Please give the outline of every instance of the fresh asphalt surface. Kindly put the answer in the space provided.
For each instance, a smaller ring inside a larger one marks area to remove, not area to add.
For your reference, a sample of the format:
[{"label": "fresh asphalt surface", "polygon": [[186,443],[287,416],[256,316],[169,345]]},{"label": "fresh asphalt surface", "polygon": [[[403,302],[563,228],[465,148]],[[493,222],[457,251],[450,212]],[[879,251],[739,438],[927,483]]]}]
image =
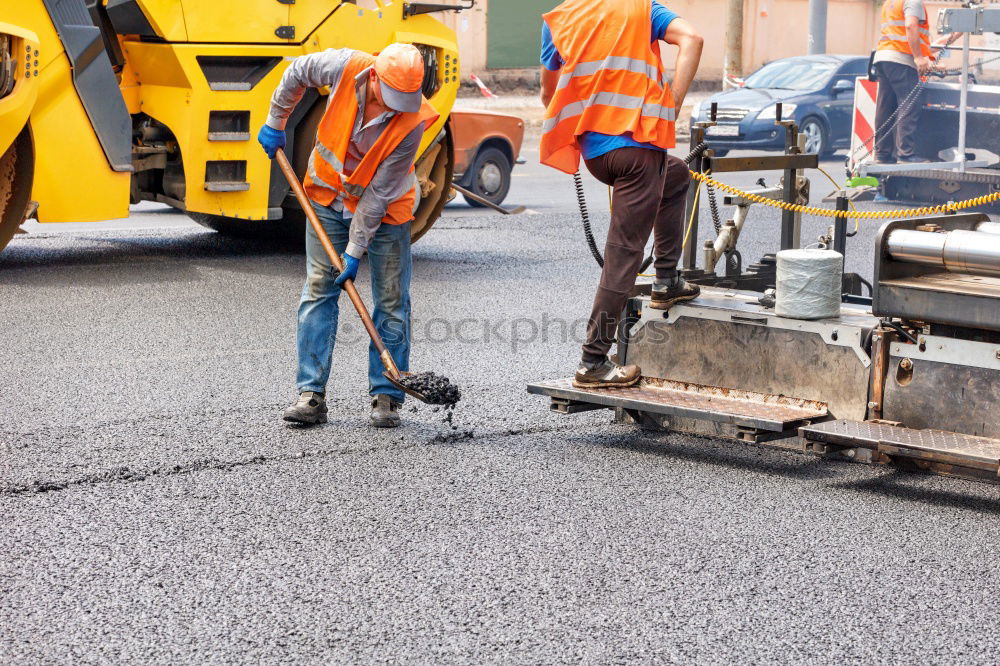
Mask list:
[{"label": "fresh asphalt surface", "polygon": [[[904,473],[695,437],[645,432],[611,422],[610,411],[559,417],[523,389],[528,381],[568,376],[577,360],[579,323],[588,311],[598,272],[583,242],[570,178],[537,166],[537,150],[527,150],[507,203],[528,205],[530,213],[506,218],[456,204],[415,247],[413,368],[445,373],[465,391],[452,428],[431,408],[405,409],[403,429],[376,432],[367,425],[366,344],[345,299],[343,342],[335,351],[330,424],[312,429],[289,429],[278,416],[293,396],[295,307],[303,276],[303,258],[295,248],[226,239],[167,209],[143,205],[130,220],[95,225],[31,226],[0,257],[0,374],[0,663],[656,662],[994,663],[998,631],[1000,487]],[[755,211],[740,245],[748,262],[777,245],[777,212]],[[868,222],[851,242],[848,267],[869,275],[875,223]],[[606,189],[590,180],[587,191],[599,236],[607,225]],[[824,229],[825,222],[805,224],[807,243]],[[829,189],[814,172],[813,201]],[[729,176],[727,181],[749,187],[757,176]]]}]

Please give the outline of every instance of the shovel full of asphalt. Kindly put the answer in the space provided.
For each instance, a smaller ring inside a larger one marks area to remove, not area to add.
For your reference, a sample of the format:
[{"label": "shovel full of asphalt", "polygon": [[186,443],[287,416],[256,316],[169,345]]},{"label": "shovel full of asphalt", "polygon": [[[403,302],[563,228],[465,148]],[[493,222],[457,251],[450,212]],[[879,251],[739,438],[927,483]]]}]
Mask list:
[{"label": "shovel full of asphalt", "polygon": [[[453,407],[460,398],[460,390],[446,378],[431,372],[413,373],[403,373],[398,368],[380,336],[369,313],[352,280],[346,280],[343,286],[362,321],[364,326],[379,354],[385,368],[384,376],[397,387],[413,397],[426,403]],[[278,149],[275,158],[332,264],[337,271],[343,271],[345,266],[330,240],[283,150]]]},{"label": "shovel full of asphalt", "polygon": [[423,402],[435,405],[443,405],[449,408],[453,408],[461,398],[461,391],[448,378],[431,372],[411,373],[399,373],[398,380],[392,376],[388,368],[384,374],[392,383],[406,393]]}]

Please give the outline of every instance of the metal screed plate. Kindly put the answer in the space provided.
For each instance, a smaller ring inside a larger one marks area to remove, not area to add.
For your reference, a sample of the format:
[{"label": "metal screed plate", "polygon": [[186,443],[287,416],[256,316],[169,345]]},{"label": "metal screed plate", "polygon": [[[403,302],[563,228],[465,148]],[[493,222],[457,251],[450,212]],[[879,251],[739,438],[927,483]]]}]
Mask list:
[{"label": "metal screed plate", "polygon": [[807,422],[827,417],[828,411],[825,403],[789,397],[651,378],[643,378],[637,386],[627,388],[585,389],[574,388],[571,378],[528,384],[528,393],[547,395],[572,409],[562,411],[580,411],[579,406],[588,405],[629,409],[650,413],[685,417],[738,425],[777,432],[781,432]]},{"label": "metal screed plate", "polygon": [[1000,440],[937,430],[917,430],[893,425],[843,420],[837,420],[799,428],[800,435],[810,441],[849,447],[860,447],[874,449],[889,456],[907,457],[992,471],[1000,471]]}]

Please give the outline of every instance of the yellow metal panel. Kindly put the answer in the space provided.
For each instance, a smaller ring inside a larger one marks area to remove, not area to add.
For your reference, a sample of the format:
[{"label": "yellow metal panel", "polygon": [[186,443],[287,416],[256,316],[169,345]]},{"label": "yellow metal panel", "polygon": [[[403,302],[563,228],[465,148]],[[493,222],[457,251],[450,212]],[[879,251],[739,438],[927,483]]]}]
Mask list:
[{"label": "yellow metal panel", "polygon": [[34,34],[40,46],[40,52],[39,61],[40,69],[44,70],[50,63],[60,57],[64,50],[63,46],[49,17],[42,0],[23,0],[16,2],[3,2],[2,13],[3,20],[10,25],[17,26]]},{"label": "yellow metal panel", "polygon": [[339,0],[310,0],[288,5],[289,11],[288,24],[296,28],[297,41],[304,41],[314,31],[335,11],[355,11],[355,7],[344,6],[342,10],[337,8],[342,4]]},{"label": "yellow metal panel", "polygon": [[[225,44],[162,44],[128,41],[123,44],[139,85],[137,106],[131,109],[145,113],[168,127],[177,139],[184,165],[186,204],[188,211],[251,219],[267,219],[271,164],[253,137],[268,115],[271,95],[293,57],[328,48],[349,47],[375,52],[394,40],[431,44],[456,59],[454,34],[432,17],[418,17],[401,22],[401,2],[384,5],[381,12],[351,5],[342,7],[323,23],[303,45]],[[199,56],[279,56],[283,60],[250,91],[212,91],[195,59]],[[206,162],[213,160],[246,160],[249,190],[242,192],[206,192],[204,180]],[[251,139],[240,142],[211,142],[207,140],[209,113],[214,110],[245,110],[250,112]],[[444,117],[449,112],[457,91],[457,80],[449,80],[431,101]],[[323,4],[317,0],[285,5],[269,0],[269,7],[300,8],[307,17]],[[261,30],[258,20],[256,26],[242,27],[220,37],[218,23],[213,28],[213,39],[231,39],[247,30]],[[214,5],[199,17],[207,31],[211,15],[219,19],[221,10]],[[445,123],[443,118],[425,134],[425,147]],[[188,29],[193,41],[196,33],[188,10]],[[239,16],[251,14],[243,4]],[[220,25],[230,26],[231,17]],[[406,32],[395,32],[405,26]]]},{"label": "yellow metal panel", "polygon": [[213,42],[217,43],[234,42],[254,43],[269,42],[284,43],[275,35],[275,30],[282,26],[288,25],[288,6],[275,0],[179,0],[183,7],[189,42]]},{"label": "yellow metal panel", "polygon": [[[197,64],[193,72],[188,72],[179,60],[176,49],[180,48],[173,45],[138,41],[126,40],[121,43],[130,68],[134,71],[135,78],[141,89],[150,86],[167,86],[187,89],[191,86],[190,75],[204,83],[205,78]],[[232,50],[227,50],[228,54],[233,55]],[[241,49],[240,55],[244,54]]]},{"label": "yellow metal panel", "polygon": [[30,119],[35,151],[36,165],[32,198],[40,203],[38,218],[40,222],[77,222],[122,218],[128,215],[130,174],[112,171],[85,111],[72,84],[68,58],[64,55],[46,68],[39,83],[38,99]]},{"label": "yellow metal panel", "polygon": [[135,114],[140,112],[140,87],[136,72],[131,62],[126,62],[119,76],[119,86],[129,114]]},{"label": "yellow metal panel", "polygon": [[[176,42],[188,41],[188,37],[183,4],[178,0],[138,0],[140,6],[156,33],[167,41]],[[212,4],[217,0],[208,0],[205,4]]]},{"label": "yellow metal panel", "polygon": [[316,30],[305,45],[307,51],[324,50],[328,48],[339,48],[348,47],[369,52],[377,52],[392,41],[402,19],[402,4],[398,3],[380,10],[368,9],[359,6],[345,5],[336,11],[332,17]]},{"label": "yellow metal panel", "polygon": [[[12,52],[18,61],[15,86],[9,95],[0,100],[0,155],[6,150],[23,129],[36,102],[38,91],[38,71],[33,64],[36,59],[33,54],[40,49],[39,38],[35,33],[17,26],[0,22],[0,33],[14,36],[12,47]],[[25,60],[26,53],[29,57],[27,61],[29,65],[26,71]]]},{"label": "yellow metal panel", "polygon": [[[256,130],[265,122],[269,109],[271,95],[292,58],[303,53],[301,47],[254,45],[174,45],[143,43],[128,43],[129,58],[140,72],[140,110],[167,126],[177,139],[184,165],[186,192],[185,205],[189,211],[252,219],[267,219],[271,163],[255,140]],[[200,55],[219,56],[236,54],[246,56],[280,56],[283,60],[250,91],[212,91],[195,58]],[[243,192],[208,192],[204,188],[206,162],[214,160],[245,160],[247,164],[247,180],[251,188]],[[209,115],[212,110],[242,110],[250,112],[251,139],[240,142],[211,142],[207,140]],[[143,73],[157,67],[155,75],[148,76]]]},{"label": "yellow metal panel", "polygon": [[[128,212],[130,174],[112,172],[72,82],[69,62],[42,0],[25,0],[4,3],[3,16],[5,21],[31,32],[39,45],[39,76],[34,83],[34,100],[30,118],[36,162],[32,198],[40,202],[39,219],[44,222],[87,221],[124,217]],[[0,111],[0,123],[6,132],[8,123],[17,124],[17,120],[9,120],[6,108]]]}]

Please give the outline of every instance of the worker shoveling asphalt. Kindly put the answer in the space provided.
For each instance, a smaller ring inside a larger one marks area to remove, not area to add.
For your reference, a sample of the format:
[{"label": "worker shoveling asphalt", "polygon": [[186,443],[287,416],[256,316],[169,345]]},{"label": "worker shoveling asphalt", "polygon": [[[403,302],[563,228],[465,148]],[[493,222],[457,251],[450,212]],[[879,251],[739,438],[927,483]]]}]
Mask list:
[{"label": "worker shoveling asphalt", "polygon": [[[298,400],[284,411],[283,420],[308,425],[327,422],[326,392],[338,322],[340,292],[346,290],[372,341],[369,352],[369,377],[372,426],[387,428],[400,425],[399,409],[406,393],[425,402],[454,406],[461,394],[446,378],[430,373],[408,374],[411,335],[409,286],[411,277],[410,230],[416,199],[414,164],[423,131],[439,117],[421,93],[425,65],[418,49],[408,44],[390,44],[376,57],[360,51],[340,49],[299,57],[287,69],[272,98],[271,112],[257,139],[270,157],[275,158],[310,221],[306,229],[307,278],[301,294],[298,316]],[[298,180],[284,152],[284,124],[308,87],[330,86],[332,93],[310,157],[304,187]],[[370,315],[353,282],[365,253],[370,257],[374,313]]]},{"label": "worker shoveling asphalt", "polygon": [[[458,387],[452,384],[449,379],[431,372],[412,373],[400,371],[377,330],[372,319],[358,293],[352,279],[345,279],[342,287],[347,292],[371,338],[372,344],[385,368],[382,376],[395,387],[425,403],[445,406],[449,413],[447,421],[451,423],[451,413],[461,396]],[[317,215],[310,205],[305,192],[283,150],[279,148],[276,152],[277,161],[291,188],[302,204],[310,224],[330,262],[338,274],[343,274],[346,268],[342,257],[338,254]],[[306,423],[290,416],[287,409],[284,419],[292,422]],[[325,405],[318,422],[325,422]],[[377,398],[373,403],[373,408],[378,409]],[[379,427],[373,414],[373,424]],[[316,400],[310,396],[311,402]]]}]

